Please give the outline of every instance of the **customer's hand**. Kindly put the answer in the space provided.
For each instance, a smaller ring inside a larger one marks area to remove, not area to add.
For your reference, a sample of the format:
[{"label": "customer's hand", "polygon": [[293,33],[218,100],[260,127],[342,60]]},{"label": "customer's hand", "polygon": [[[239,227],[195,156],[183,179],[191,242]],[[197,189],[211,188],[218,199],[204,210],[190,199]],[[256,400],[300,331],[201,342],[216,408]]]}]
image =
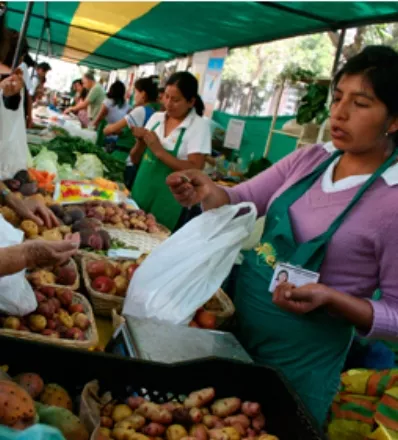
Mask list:
[{"label": "customer's hand", "polygon": [[14,73],[9,76],[0,82],[0,88],[3,92],[3,96],[8,97],[10,97],[20,93],[21,89],[23,88],[24,84],[22,76],[18,73]]},{"label": "customer's hand", "polygon": [[74,255],[75,255],[78,249],[78,245],[69,241],[62,241],[54,242],[56,241],[33,240],[31,241],[27,241],[21,245],[22,252],[25,263],[25,267],[31,269],[37,267],[44,267],[61,265],[69,260]]},{"label": "customer's hand", "polygon": [[40,201],[34,200],[33,199],[27,200],[21,200],[17,198],[11,193],[6,197],[6,201],[7,205],[13,209],[21,218],[31,220],[40,226],[44,225],[48,228],[52,228],[58,226],[59,222],[57,218],[50,209],[45,206],[45,204]]},{"label": "customer's hand", "polygon": [[184,207],[190,207],[203,202],[218,189],[212,180],[204,173],[198,170],[188,170],[183,172],[177,172],[172,174],[167,178],[166,182],[177,201]]},{"label": "customer's hand", "polygon": [[277,286],[273,295],[273,300],[274,304],[287,311],[298,314],[306,314],[316,309],[327,305],[330,298],[331,289],[322,284],[310,284],[297,288],[293,284],[287,283],[283,283]]}]

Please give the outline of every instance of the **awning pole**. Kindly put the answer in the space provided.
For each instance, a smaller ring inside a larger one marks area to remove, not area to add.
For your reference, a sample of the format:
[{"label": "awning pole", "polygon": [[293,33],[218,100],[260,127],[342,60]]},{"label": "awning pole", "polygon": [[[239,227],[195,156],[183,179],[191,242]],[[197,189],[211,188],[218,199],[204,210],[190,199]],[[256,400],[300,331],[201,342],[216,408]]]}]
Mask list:
[{"label": "awning pole", "polygon": [[20,53],[22,44],[22,42],[26,36],[27,30],[29,23],[30,17],[32,10],[33,6],[33,2],[28,2],[27,5],[24,15],[23,19],[16,49],[14,55],[12,66],[12,72],[16,69],[19,64]]},{"label": "awning pole", "polygon": [[48,15],[48,3],[47,1],[44,5],[45,25],[46,25],[47,35],[47,56],[50,57],[51,57],[52,52],[51,45],[50,24],[50,21]]},{"label": "awning pole", "polygon": [[[46,28],[46,21],[44,20],[42,27],[40,36],[36,50],[35,59],[35,67],[37,66],[39,54],[41,49],[43,39],[45,30]],[[32,79],[35,73],[35,68],[32,69],[31,77]]]},{"label": "awning pole", "polygon": [[[340,32],[339,38],[332,70],[332,80],[330,85],[329,90],[327,101],[327,106],[329,107],[331,103],[332,95],[332,91],[333,79],[338,69],[344,44],[346,32],[346,28],[342,28]],[[322,143],[323,141],[326,124],[329,118],[328,117],[321,125],[319,130],[317,139],[317,143]]]}]

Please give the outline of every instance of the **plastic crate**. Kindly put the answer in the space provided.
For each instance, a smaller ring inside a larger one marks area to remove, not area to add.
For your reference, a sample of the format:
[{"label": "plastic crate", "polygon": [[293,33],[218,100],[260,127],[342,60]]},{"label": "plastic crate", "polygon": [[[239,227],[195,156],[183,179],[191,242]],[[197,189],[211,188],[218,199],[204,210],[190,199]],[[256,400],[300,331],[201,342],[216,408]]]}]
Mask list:
[{"label": "plastic crate", "polygon": [[267,422],[266,427],[267,431],[278,436],[280,440],[320,440],[325,439],[295,394],[276,371],[270,368],[226,360],[212,359],[168,365],[104,354],[66,348],[0,336],[0,365],[8,365],[11,375],[29,371],[39,373],[46,382],[56,382],[65,387],[73,395],[78,395],[86,383],[98,378],[102,391],[111,391],[115,398],[124,398],[134,392],[148,397],[157,403],[175,398],[182,399],[191,391],[210,386],[215,387],[217,398],[235,396],[245,400],[258,401],[262,406]]}]

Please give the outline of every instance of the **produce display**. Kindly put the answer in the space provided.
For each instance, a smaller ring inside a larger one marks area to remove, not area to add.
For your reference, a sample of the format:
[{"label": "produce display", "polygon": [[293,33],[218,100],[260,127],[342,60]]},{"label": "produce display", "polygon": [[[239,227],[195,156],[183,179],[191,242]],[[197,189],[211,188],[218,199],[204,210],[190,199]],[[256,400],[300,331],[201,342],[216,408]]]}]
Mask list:
[{"label": "produce display", "polygon": [[1,328],[35,333],[52,338],[59,339],[59,338],[82,341],[87,340],[87,332],[91,325],[87,312],[83,304],[79,302],[75,293],[69,289],[51,286],[42,286],[36,288],[35,293],[38,304],[37,309],[30,314],[23,317],[9,316],[3,314],[0,318]]},{"label": "produce display", "polygon": [[63,180],[57,184],[54,197],[56,203],[65,204],[85,203],[87,201],[103,200],[105,201],[118,202],[119,198],[119,195],[117,190],[102,187],[95,184],[90,181],[86,182],[82,181]]},{"label": "produce display", "polygon": [[137,269],[144,259],[146,257],[142,257],[138,260],[134,261],[114,261],[107,259],[93,259],[86,261],[83,270],[86,271],[90,281],[90,287],[98,293],[123,297],[127,296],[126,295],[129,283]]},{"label": "produce display", "polygon": [[41,423],[51,426],[60,430],[66,440],[89,440],[89,434],[86,428],[72,411],[73,407],[72,399],[66,390],[59,385],[54,383],[45,384],[43,380],[38,374],[32,373],[24,373],[17,376],[12,380],[5,379],[0,381],[0,424],[4,425],[17,430],[24,430],[30,427],[36,423]]},{"label": "produce display", "polygon": [[52,198],[50,194],[53,189],[52,181],[53,177],[50,173],[44,172],[37,172],[34,170],[22,170],[17,172],[13,178],[3,181],[10,191],[14,192],[17,197],[21,198],[25,197],[40,196],[40,200],[47,204],[52,203]]},{"label": "produce display", "polygon": [[[32,156],[37,156],[45,148],[50,152],[56,153],[56,160],[59,166],[69,165],[70,170],[80,168],[83,172],[87,170],[87,166],[82,163],[80,167],[76,166],[77,158],[77,154],[85,155],[90,154],[89,168],[92,168],[94,157],[98,158],[102,165],[101,169],[96,176],[90,177],[99,177],[103,174],[106,178],[116,182],[123,182],[123,175],[125,166],[124,162],[119,161],[108,154],[101,148],[91,142],[78,137],[74,137],[63,134],[40,146],[29,145]],[[94,170],[88,170],[90,173]]]},{"label": "produce display", "polygon": [[100,436],[96,440],[105,440],[111,438],[115,440],[149,440],[153,438],[169,440],[239,440],[243,439],[264,440],[279,440],[275,437],[265,432],[265,418],[261,411],[260,404],[255,402],[242,402],[238,397],[231,397],[216,400],[215,388],[208,388],[193,392],[182,402],[172,401],[161,404],[153,403],[139,396],[130,397],[124,402],[111,401],[100,408]]}]

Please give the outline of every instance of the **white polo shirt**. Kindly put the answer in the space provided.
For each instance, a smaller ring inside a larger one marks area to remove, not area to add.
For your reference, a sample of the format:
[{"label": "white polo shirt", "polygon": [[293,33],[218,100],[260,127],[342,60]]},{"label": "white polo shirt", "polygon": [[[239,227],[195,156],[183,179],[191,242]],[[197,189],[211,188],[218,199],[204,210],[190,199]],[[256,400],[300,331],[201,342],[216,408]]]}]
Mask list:
[{"label": "white polo shirt", "polygon": [[155,131],[158,136],[161,143],[166,150],[173,151],[174,149],[182,129],[185,128],[185,131],[180,149],[177,158],[183,160],[187,160],[190,154],[200,153],[206,155],[211,154],[211,134],[210,125],[208,121],[197,115],[195,109],[192,109],[191,111],[178,127],[177,127],[166,137],[164,136],[165,130],[165,124],[166,112],[158,112],[152,115],[152,116],[147,123],[145,128],[151,131],[158,122],[159,124]]}]

